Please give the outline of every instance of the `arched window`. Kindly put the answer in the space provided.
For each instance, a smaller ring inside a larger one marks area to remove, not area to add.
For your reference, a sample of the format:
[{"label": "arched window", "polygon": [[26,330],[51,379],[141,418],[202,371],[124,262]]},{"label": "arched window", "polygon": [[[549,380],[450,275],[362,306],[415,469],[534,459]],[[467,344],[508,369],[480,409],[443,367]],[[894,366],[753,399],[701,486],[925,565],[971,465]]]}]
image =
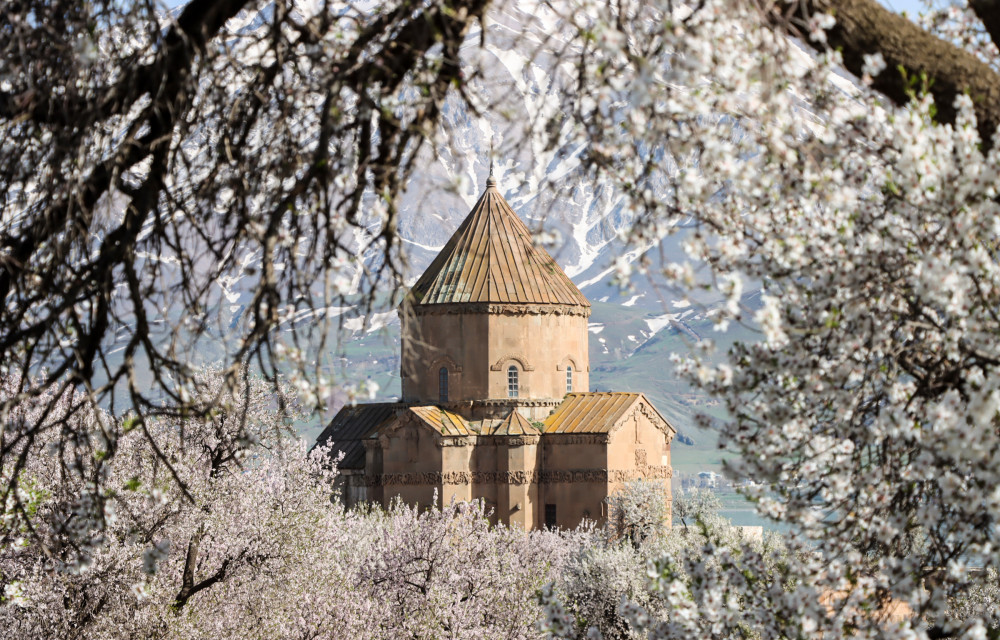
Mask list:
[{"label": "arched window", "polygon": [[508,397],[513,398],[518,397],[519,387],[519,382],[518,377],[519,373],[517,368],[515,365],[511,365],[507,370],[508,390]]},{"label": "arched window", "polygon": [[567,365],[566,370],[566,392],[570,394],[573,390],[573,370],[571,365]]},{"label": "arched window", "polygon": [[439,371],[439,403],[447,403],[449,394],[448,385],[448,369],[445,367],[441,367]]}]

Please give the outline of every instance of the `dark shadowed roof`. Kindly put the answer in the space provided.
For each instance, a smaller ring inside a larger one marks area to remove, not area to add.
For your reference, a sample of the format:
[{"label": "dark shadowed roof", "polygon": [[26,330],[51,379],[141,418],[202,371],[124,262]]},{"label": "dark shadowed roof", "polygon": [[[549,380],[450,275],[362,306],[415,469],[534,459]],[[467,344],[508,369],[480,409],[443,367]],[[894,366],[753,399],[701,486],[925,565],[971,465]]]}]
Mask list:
[{"label": "dark shadowed roof", "polygon": [[487,188],[468,216],[413,287],[412,294],[419,305],[473,302],[555,304],[590,306],[586,298],[544,249],[534,246],[531,232],[510,207],[496,187],[492,177],[487,183]]},{"label": "dark shadowed roof", "polygon": [[643,402],[663,423],[669,431],[676,434],[676,430],[641,393],[615,392],[568,393],[564,400],[544,422],[543,434],[558,433],[609,433],[620,420],[630,414],[638,403]]},{"label": "dark shadowed roof", "polygon": [[338,467],[342,469],[363,469],[365,464],[365,454],[362,441],[371,436],[383,425],[395,416],[397,410],[405,406],[398,403],[372,403],[352,406],[348,405],[343,407],[317,439],[317,446],[325,446],[332,443],[331,457],[335,459],[342,450],[345,456]]}]

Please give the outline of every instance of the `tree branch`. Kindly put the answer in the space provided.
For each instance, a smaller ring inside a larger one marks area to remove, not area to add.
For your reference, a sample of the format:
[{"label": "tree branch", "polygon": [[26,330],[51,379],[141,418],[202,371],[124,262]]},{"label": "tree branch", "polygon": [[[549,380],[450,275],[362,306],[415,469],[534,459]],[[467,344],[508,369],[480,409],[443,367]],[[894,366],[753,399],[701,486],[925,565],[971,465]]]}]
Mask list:
[{"label": "tree branch", "polygon": [[162,58],[145,65],[137,65],[113,84],[93,91],[92,95],[101,96],[96,106],[79,96],[53,95],[33,90],[21,92],[0,91],[0,118],[13,119],[26,116],[35,122],[63,126],[79,125],[80,114],[89,113],[96,120],[102,120],[117,114],[125,113],[138,98],[156,90],[164,69],[172,67],[188,58],[187,47],[201,53],[209,40],[220,30],[227,20],[235,16],[250,0],[192,0],[185,7],[176,24],[167,34],[164,40],[164,50],[170,52],[170,60],[164,63]]},{"label": "tree branch", "polygon": [[219,568],[213,574],[201,581],[195,583],[195,575],[198,559],[200,542],[204,531],[199,530],[190,540],[182,576],[181,588],[176,597],[172,607],[175,612],[183,608],[190,599],[199,592],[224,579],[232,558],[225,559]]},{"label": "tree branch", "polygon": [[[80,207],[88,224],[91,210],[112,185],[114,179],[152,153],[156,156],[155,170],[134,197],[122,225],[108,236],[102,246],[100,259],[95,266],[93,281],[104,284],[103,297],[99,297],[99,319],[87,337],[89,341],[81,339],[84,351],[77,364],[81,379],[88,380],[93,372],[94,357],[108,324],[108,310],[115,266],[132,250],[143,221],[157,201],[165,175],[168,137],[188,100],[186,83],[193,72],[192,61],[228,20],[239,12],[249,0],[193,0],[185,8],[174,27],[168,33],[155,61],[128,76],[138,88],[127,93],[130,100],[120,103],[115,99],[118,110],[127,110],[136,99],[145,93],[151,93],[154,101],[132,125],[132,131],[139,131],[142,125],[148,125],[150,130],[138,140],[129,135],[116,155],[94,169],[82,189],[67,195],[64,202],[52,207],[56,215],[39,217],[34,224],[20,228],[18,237],[0,237],[0,246],[12,249],[0,262],[0,300],[6,301],[11,290],[29,268],[31,259],[46,237],[59,232]],[[25,103],[22,107],[33,113],[41,108],[45,113],[38,117],[50,116],[51,108]],[[18,340],[17,332],[13,332],[7,340]],[[0,317],[7,316],[4,305],[0,310]],[[0,95],[0,110],[4,105],[4,98]],[[128,86],[128,82],[119,82],[117,86]]]},{"label": "tree branch", "polygon": [[187,589],[182,591],[178,596],[173,605],[175,610],[180,610],[189,600],[192,597],[202,590],[206,589],[225,578],[231,559],[227,558],[222,563],[218,570],[210,576]]},{"label": "tree branch", "polygon": [[[889,67],[873,79],[873,87],[898,105],[905,105],[912,98],[912,80],[925,75],[929,82],[928,90],[935,99],[939,121],[952,123],[956,115],[954,100],[959,94],[968,93],[973,101],[984,147],[991,147],[994,133],[1000,125],[1000,76],[972,54],[928,33],[906,18],[883,7],[875,0],[780,0],[769,13],[769,20],[777,26],[791,26],[801,31],[813,14],[828,12],[836,18],[836,25],[827,32],[828,45],[802,38],[817,50],[825,50],[827,46],[842,51],[845,67],[860,78],[864,64],[864,55],[880,52]],[[989,12],[987,28],[995,27],[1000,20],[995,9],[999,0],[972,0],[981,10]]]},{"label": "tree branch", "polygon": [[969,0],[969,6],[977,16],[982,21],[994,44],[1000,47],[1000,0]]}]

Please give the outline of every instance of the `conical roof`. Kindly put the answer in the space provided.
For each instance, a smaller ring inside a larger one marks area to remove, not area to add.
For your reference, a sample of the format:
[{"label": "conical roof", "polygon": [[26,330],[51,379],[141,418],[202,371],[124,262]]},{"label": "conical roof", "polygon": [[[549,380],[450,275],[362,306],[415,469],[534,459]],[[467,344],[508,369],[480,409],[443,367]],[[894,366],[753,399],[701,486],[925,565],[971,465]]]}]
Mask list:
[{"label": "conical roof", "polygon": [[410,291],[419,305],[480,302],[579,305],[589,307],[589,302],[549,254],[543,249],[534,245],[530,231],[513,211],[500,193],[492,176],[487,182],[487,188],[470,213]]}]

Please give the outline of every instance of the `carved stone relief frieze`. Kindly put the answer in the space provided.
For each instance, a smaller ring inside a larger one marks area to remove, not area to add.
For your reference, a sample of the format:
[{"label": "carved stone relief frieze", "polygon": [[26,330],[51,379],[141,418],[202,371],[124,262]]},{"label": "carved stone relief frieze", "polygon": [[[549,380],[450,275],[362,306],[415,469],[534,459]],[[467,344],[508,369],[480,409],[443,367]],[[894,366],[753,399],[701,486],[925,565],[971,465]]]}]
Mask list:
[{"label": "carved stone relief frieze", "polygon": [[576,483],[621,483],[633,481],[638,479],[657,480],[669,479],[672,475],[671,467],[664,466],[647,466],[642,469],[622,470],[589,469],[561,470],[463,471],[454,471],[440,472],[436,471],[366,475],[361,483],[365,486],[431,485],[506,484],[510,485]]},{"label": "carved stone relief frieze", "polygon": [[477,438],[474,436],[463,436],[459,437],[443,437],[436,442],[436,444],[439,448],[448,447],[463,447],[475,445]]},{"label": "carved stone relief frieze", "polygon": [[583,434],[572,434],[546,433],[544,436],[546,444],[557,445],[607,445],[610,441],[610,435],[605,433]]},{"label": "carved stone relief frieze", "polygon": [[515,399],[501,398],[497,399],[476,400],[472,401],[472,407],[487,407],[491,408],[498,407],[555,407],[562,403],[562,399],[527,399],[519,398]]},{"label": "carved stone relief frieze", "polygon": [[638,448],[635,451],[635,463],[637,467],[643,467],[647,466],[647,454],[645,450],[646,449]]},{"label": "carved stone relief frieze", "polygon": [[592,310],[588,307],[576,305],[536,304],[473,303],[448,303],[446,304],[414,305],[412,309],[415,316],[462,314],[486,314],[520,316],[527,315],[561,315],[589,317]]}]

